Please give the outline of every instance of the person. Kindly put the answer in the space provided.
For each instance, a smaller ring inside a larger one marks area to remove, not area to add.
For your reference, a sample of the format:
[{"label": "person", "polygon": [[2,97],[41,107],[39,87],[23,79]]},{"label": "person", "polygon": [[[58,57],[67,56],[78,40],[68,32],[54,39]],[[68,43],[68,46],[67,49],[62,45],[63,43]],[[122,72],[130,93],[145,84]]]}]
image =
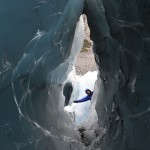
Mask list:
[{"label": "person", "polygon": [[93,93],[94,92],[89,89],[87,89],[86,88],[85,93],[88,95],[79,100],[75,100],[72,102],[77,103],[81,103],[86,101],[91,100]]}]

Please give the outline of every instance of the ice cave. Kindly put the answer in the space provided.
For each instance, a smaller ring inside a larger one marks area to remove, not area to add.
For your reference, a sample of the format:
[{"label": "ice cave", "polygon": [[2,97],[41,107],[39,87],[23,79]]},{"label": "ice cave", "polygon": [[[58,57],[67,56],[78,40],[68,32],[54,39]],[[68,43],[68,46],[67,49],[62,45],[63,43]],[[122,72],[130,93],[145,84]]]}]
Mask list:
[{"label": "ice cave", "polygon": [[[0,101],[0,150],[150,150],[150,56],[150,0],[12,0],[0,0]],[[84,26],[82,14],[87,15],[87,20],[90,30],[90,37],[93,42],[93,51],[97,67],[97,71],[90,75],[91,78],[84,76],[79,79],[83,82],[88,80],[90,87],[92,82],[94,93],[91,101],[88,101],[87,107],[71,105],[75,97],[82,96],[82,83],[79,90],[79,82],[76,83],[71,96],[68,102],[65,101],[64,93],[68,92],[64,88],[67,83],[72,83],[75,76],[74,69],[75,60],[82,47],[84,39]],[[80,110],[86,113],[88,108],[88,115],[79,114]],[[70,108],[65,109],[64,106],[69,104]],[[72,112],[73,108],[76,111]]]}]

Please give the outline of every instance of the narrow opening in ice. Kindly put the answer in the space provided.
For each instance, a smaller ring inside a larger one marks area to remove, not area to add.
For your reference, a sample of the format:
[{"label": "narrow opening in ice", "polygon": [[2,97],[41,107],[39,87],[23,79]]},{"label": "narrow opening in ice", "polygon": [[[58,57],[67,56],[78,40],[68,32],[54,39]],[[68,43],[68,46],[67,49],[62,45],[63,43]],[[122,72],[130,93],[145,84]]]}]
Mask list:
[{"label": "narrow opening in ice", "polygon": [[67,85],[70,90],[69,92],[73,92],[72,93],[68,104],[66,101],[66,105],[64,109],[66,111],[70,114],[73,121],[76,125],[80,125],[84,123],[88,117],[91,105],[91,100],[85,101],[87,102],[77,103],[73,103],[74,100],[79,100],[84,97],[86,96],[85,90],[89,88],[92,92],[94,89],[95,82],[97,79],[97,70],[94,55],[92,49],[92,42],[90,39],[90,31],[87,23],[87,19],[85,15],[83,17],[84,21],[85,29],[84,27],[85,34],[84,43],[80,53],[77,58],[74,67],[75,65],[75,71],[76,73],[73,72],[69,75],[72,75],[73,80],[72,85]]},{"label": "narrow opening in ice", "polygon": [[73,103],[74,100],[78,100],[86,96],[85,89],[89,88],[92,92],[94,89],[94,85],[97,78],[97,71],[90,72],[90,71],[88,72],[82,76],[76,76],[76,79],[73,84],[73,91],[68,105],[66,107],[65,105],[65,110],[70,113],[71,116],[73,121],[76,125],[79,125],[85,122],[89,114],[90,109],[91,105],[91,100],[85,101],[87,102],[77,103]]}]

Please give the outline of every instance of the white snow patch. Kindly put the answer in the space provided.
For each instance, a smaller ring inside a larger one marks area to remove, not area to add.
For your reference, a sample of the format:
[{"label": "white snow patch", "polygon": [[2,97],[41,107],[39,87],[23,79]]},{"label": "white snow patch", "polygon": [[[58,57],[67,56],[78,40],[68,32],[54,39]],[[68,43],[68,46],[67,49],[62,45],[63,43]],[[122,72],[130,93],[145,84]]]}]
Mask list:
[{"label": "white snow patch", "polygon": [[90,100],[82,103],[73,103],[73,100],[78,100],[86,96],[85,89],[89,88],[92,92],[94,90],[94,86],[95,82],[97,79],[97,71],[93,71],[95,72],[87,72],[85,75],[81,76],[76,76],[73,87],[73,91],[71,96],[69,105],[64,108],[65,111],[69,112],[69,115],[70,113],[73,120],[73,121],[76,125],[80,125],[84,123],[86,120],[89,114],[90,109],[91,105],[91,101]]}]

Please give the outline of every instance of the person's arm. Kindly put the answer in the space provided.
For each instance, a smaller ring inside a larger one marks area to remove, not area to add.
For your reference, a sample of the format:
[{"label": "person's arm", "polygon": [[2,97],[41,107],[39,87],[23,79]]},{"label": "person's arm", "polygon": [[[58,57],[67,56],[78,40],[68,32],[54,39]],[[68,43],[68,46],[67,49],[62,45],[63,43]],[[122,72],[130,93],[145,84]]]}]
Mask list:
[{"label": "person's arm", "polygon": [[75,103],[81,103],[92,99],[91,98],[90,96],[86,96],[82,98],[83,99],[72,101]]}]

